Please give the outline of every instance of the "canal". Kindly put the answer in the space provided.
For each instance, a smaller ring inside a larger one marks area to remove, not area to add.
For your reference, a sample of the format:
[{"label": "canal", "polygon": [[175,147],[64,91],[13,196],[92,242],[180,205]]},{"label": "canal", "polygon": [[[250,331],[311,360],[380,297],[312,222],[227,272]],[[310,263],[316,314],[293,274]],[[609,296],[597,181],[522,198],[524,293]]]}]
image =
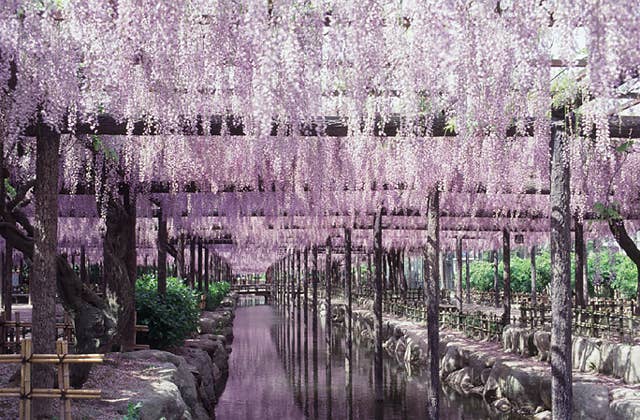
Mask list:
[{"label": "canal", "polygon": [[[350,399],[345,386],[345,349],[344,328],[334,325],[332,347],[329,360],[327,360],[322,321],[318,322],[317,341],[313,338],[311,312],[308,316],[307,340],[305,340],[304,322],[297,329],[297,317],[285,317],[274,307],[262,304],[260,298],[245,297],[241,299],[234,323],[234,339],[229,362],[229,375],[226,387],[216,407],[216,420],[350,419],[401,420],[426,418],[426,373],[413,371],[410,377],[403,366],[391,357],[384,357],[384,404],[376,403],[374,397],[373,366],[373,352],[369,351],[354,338],[352,369],[352,390]],[[441,419],[507,419],[511,417],[495,413],[479,398],[462,397],[443,388],[441,396]]]}]

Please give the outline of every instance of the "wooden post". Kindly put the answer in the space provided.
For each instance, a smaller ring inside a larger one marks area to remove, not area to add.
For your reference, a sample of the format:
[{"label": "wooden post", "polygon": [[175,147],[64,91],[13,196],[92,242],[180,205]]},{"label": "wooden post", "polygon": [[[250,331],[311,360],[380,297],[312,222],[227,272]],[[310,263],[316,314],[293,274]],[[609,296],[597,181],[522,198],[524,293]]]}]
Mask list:
[{"label": "wooden post", "polygon": [[12,292],[13,288],[12,281],[13,249],[5,240],[5,251],[2,255],[2,308],[1,308],[8,317],[10,319],[12,311]]},{"label": "wooden post", "polygon": [[470,280],[469,259],[469,254],[468,249],[465,255],[465,270],[466,292],[466,302],[467,304],[471,304],[471,289]]},{"label": "wooden post", "polygon": [[157,265],[158,263],[157,274],[157,282],[158,294],[162,297],[166,296],[167,266],[167,255],[165,246],[167,241],[167,224],[165,219],[163,216],[162,208],[160,208],[158,212],[158,241],[159,245],[157,248],[158,256]]},{"label": "wooden post", "polygon": [[536,257],[536,247],[535,245],[531,247],[530,255],[531,269],[531,292],[530,296],[532,305],[537,305],[537,280]]},{"label": "wooden post", "polygon": [[551,174],[550,195],[551,217],[550,247],[552,272],[551,289],[552,322],[551,333],[552,411],[554,420],[568,420],[572,418],[573,407],[572,388],[572,309],[571,286],[570,242],[570,169],[565,157],[568,146],[568,141],[564,131],[564,122],[557,122],[552,125],[551,144]]},{"label": "wooden post", "polygon": [[22,341],[21,350],[22,359],[28,361],[21,364],[21,372],[20,391],[21,397],[19,405],[19,416],[21,420],[32,420],[32,409],[31,411],[32,400],[28,397],[31,393],[32,389],[31,374],[31,363],[29,361],[33,353],[31,338]]},{"label": "wooden post", "polygon": [[462,245],[462,238],[458,237],[456,239],[456,262],[457,272],[456,295],[456,303],[460,312],[463,308],[463,295],[462,286],[463,280],[463,276]]},{"label": "wooden post", "polygon": [[193,288],[195,284],[195,268],[196,264],[195,260],[196,254],[196,245],[195,238],[191,236],[190,241],[190,251],[189,278],[189,285],[192,289]]},{"label": "wooden post", "polygon": [[88,280],[87,271],[86,254],[86,250],[84,245],[82,245],[80,251],[80,277],[82,284],[86,284]]},{"label": "wooden post", "polygon": [[500,305],[499,282],[499,272],[498,251],[493,249],[492,253],[494,274],[494,282],[493,286],[494,296],[494,304],[497,309]]},{"label": "wooden post", "polygon": [[423,272],[427,326],[428,341],[427,346],[427,364],[429,368],[430,376],[427,391],[427,418],[436,420],[439,418],[439,397],[440,389],[439,368],[440,364],[439,351],[439,316],[440,280],[439,263],[440,259],[439,238],[439,192],[438,188],[433,188],[428,195],[426,245],[423,251],[424,257]]},{"label": "wooden post", "polygon": [[584,262],[585,258],[586,260],[585,249],[583,223],[577,217],[574,219],[575,228],[574,232],[575,240],[575,285],[576,305],[582,308],[586,308],[585,293],[589,291],[585,281]]},{"label": "wooden post", "polygon": [[203,254],[202,239],[198,237],[197,248],[197,290],[201,292],[203,289]]},{"label": "wooden post", "polygon": [[352,352],[352,281],[351,252],[351,229],[345,228],[344,232],[345,252],[345,265],[344,269],[345,283],[345,293],[347,302],[346,311],[346,330],[347,334],[346,339],[345,366],[347,403],[348,412],[352,413],[352,374],[351,370]]},{"label": "wooden post", "polygon": [[305,346],[308,339],[308,295],[309,271],[308,260],[309,248],[305,246],[304,253],[304,288],[303,292],[304,296],[304,307],[303,309],[304,313],[304,326]]},{"label": "wooden post", "polygon": [[204,288],[205,294],[208,294],[209,290],[210,277],[209,276],[210,256],[210,252],[208,247],[204,247]]},{"label": "wooden post", "polygon": [[[326,240],[325,249],[325,304],[326,308],[325,317],[325,330],[326,352],[327,362],[330,362],[332,342],[332,330],[331,326],[332,322],[332,308],[331,304],[332,290],[332,243],[330,235]],[[330,380],[330,371],[328,377]]]},{"label": "wooden post", "polygon": [[374,228],[374,253],[375,275],[374,300],[374,338],[374,373],[375,401],[382,402],[384,398],[383,389],[383,368],[382,363],[383,351],[382,344],[383,340],[382,333],[382,319],[383,271],[382,228],[382,213],[379,209],[374,216],[373,230]]},{"label": "wooden post", "polygon": [[505,227],[502,232],[503,234],[503,302],[503,310],[504,310],[502,319],[504,327],[510,323],[511,313],[511,283],[510,256],[511,251],[510,246],[510,231]]},{"label": "wooden post", "polygon": [[318,276],[318,248],[314,245],[312,248],[312,315],[312,327],[313,345],[314,351],[317,351],[317,338],[318,340],[317,321],[318,295],[317,296]]},{"label": "wooden post", "polygon": [[[58,388],[62,391],[63,395],[70,389],[69,363],[58,363]],[[68,420],[72,420],[71,411],[71,400],[67,398],[60,401],[60,419]],[[61,359],[68,354],[68,345],[66,341],[62,340],[56,340],[56,353]]]}]

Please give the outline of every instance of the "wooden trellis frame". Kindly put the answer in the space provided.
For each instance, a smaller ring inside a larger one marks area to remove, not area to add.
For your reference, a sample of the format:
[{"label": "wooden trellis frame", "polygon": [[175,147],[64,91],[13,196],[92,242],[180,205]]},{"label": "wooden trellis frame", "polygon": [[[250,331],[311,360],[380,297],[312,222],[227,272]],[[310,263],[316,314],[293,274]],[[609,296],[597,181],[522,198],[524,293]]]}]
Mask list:
[{"label": "wooden trellis frame", "polygon": [[[57,398],[61,400],[60,409],[60,420],[72,420],[71,411],[71,399],[101,399],[101,390],[72,389],[70,385],[69,372],[69,363],[103,363],[103,354],[68,354],[68,342],[61,340],[56,340],[56,354],[32,354],[32,339],[24,339],[21,343],[21,353],[14,355],[0,355],[0,363],[6,363],[21,364],[20,375],[20,387],[0,389],[0,397],[7,398],[20,398],[19,413],[20,420],[32,420],[32,398]],[[31,378],[32,364],[58,364],[58,388],[33,388]]]}]

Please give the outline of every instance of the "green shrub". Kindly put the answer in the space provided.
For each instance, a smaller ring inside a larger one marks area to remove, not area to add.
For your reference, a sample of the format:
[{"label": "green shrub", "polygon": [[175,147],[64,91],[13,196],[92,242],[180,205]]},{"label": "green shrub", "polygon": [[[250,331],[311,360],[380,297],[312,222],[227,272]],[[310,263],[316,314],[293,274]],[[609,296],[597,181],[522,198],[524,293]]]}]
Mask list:
[{"label": "green shrub", "polygon": [[483,291],[488,291],[493,289],[493,265],[491,262],[483,261],[475,261],[470,263],[469,270],[471,287],[476,290]]},{"label": "green shrub", "polygon": [[[521,258],[514,254],[511,254],[511,288],[513,293],[528,293],[531,289],[531,267],[530,258]],[[482,291],[486,291],[493,290],[493,263],[486,261],[474,261],[470,263],[470,279],[472,288]],[[549,283],[551,279],[550,257],[548,252],[544,252],[536,256],[536,289],[541,292]],[[498,281],[500,290],[503,290],[503,264],[501,260],[498,267]]]},{"label": "green shrub", "polygon": [[208,294],[206,297],[206,310],[213,310],[220,305],[223,298],[228,294],[230,290],[230,286],[228,282],[215,282],[210,284]]},{"label": "green shrub", "polygon": [[199,302],[199,295],[184,284],[182,280],[177,278],[167,278],[167,287],[165,299],[161,300],[157,290],[157,280],[155,275],[147,274],[137,280],[136,285],[136,306],[138,323],[150,326],[147,341],[151,347],[162,349],[181,344],[185,338],[197,330],[200,315]]}]

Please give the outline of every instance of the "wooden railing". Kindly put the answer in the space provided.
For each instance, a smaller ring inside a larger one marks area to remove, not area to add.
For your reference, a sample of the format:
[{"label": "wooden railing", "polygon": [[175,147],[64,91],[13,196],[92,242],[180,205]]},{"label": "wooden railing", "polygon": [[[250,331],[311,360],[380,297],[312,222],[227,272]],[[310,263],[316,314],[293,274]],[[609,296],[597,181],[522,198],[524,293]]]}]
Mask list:
[{"label": "wooden railing", "polygon": [[[0,353],[17,353],[22,341],[25,339],[30,332],[32,327],[32,322],[20,321],[20,312],[15,312],[12,320],[8,320],[4,312],[0,312]],[[68,342],[74,341],[74,326],[70,316],[65,312],[62,323],[56,323],[56,338],[61,338]],[[144,325],[136,325],[136,334],[142,332],[149,332],[148,326]],[[139,344],[135,343],[135,350],[149,349],[149,345]]]},{"label": "wooden railing", "polygon": [[[60,409],[60,419],[72,420],[71,409],[71,399],[101,399],[101,390],[72,389],[70,385],[69,372],[69,363],[103,363],[103,356],[99,354],[68,354],[68,342],[61,340],[56,341],[56,354],[32,354],[32,343],[30,339],[23,339],[21,343],[20,354],[12,355],[0,355],[0,363],[7,363],[20,364],[20,387],[10,388],[0,388],[0,398],[19,398],[19,420],[32,420],[31,408],[32,399],[47,398],[56,398],[61,400]],[[56,364],[58,368],[58,388],[32,388],[32,364]]]}]

